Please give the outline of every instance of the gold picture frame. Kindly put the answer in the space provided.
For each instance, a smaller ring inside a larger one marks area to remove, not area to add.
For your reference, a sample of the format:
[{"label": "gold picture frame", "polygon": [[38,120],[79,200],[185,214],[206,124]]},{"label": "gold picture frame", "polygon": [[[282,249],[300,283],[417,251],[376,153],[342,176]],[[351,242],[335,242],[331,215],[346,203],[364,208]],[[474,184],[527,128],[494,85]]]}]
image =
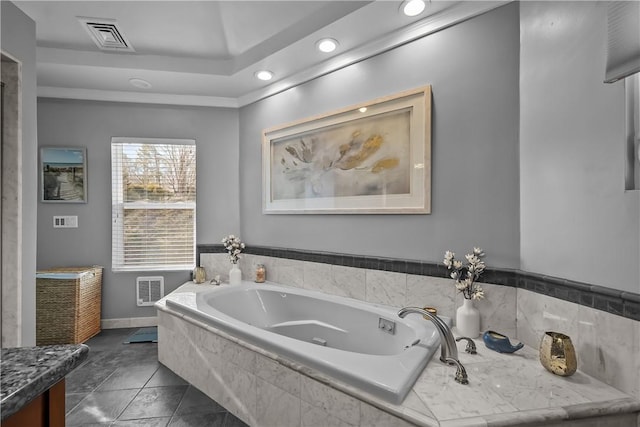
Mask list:
[{"label": "gold picture frame", "polygon": [[262,137],[263,194],[263,214],[427,214],[431,212],[431,85],[420,88],[377,99],[324,114],[264,130]]}]

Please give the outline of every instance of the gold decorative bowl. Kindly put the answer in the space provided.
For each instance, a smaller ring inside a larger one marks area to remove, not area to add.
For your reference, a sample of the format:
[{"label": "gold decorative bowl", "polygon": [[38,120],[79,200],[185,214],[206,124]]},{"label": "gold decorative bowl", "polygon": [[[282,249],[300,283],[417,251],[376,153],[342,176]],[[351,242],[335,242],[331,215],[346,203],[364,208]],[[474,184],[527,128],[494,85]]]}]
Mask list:
[{"label": "gold decorative bowl", "polygon": [[575,373],[577,369],[577,358],[575,349],[569,336],[558,332],[546,331],[541,341],[539,352],[540,362],[546,369],[554,374],[561,376],[569,376]]}]

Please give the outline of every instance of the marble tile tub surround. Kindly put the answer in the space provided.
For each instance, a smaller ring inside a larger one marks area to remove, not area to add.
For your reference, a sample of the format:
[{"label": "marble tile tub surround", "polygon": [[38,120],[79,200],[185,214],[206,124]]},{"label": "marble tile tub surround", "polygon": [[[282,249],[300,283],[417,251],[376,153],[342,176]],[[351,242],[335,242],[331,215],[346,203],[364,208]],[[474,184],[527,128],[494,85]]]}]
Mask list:
[{"label": "marble tile tub surround", "polygon": [[[461,300],[449,278],[407,274],[399,272],[347,266],[285,258],[248,254],[242,256],[239,263],[244,279],[253,280],[254,266],[259,263],[264,264],[267,271],[267,280],[286,285],[338,295],[375,303],[399,307],[406,306],[431,306],[437,308],[439,314],[450,317],[455,317],[455,311]],[[480,311],[482,319],[482,328],[498,330],[512,336],[516,335],[516,288],[487,283],[482,286],[491,297],[476,305]],[[219,275],[223,282],[227,282],[230,266],[226,253],[201,253],[199,259],[209,278]]]},{"label": "marble tile tub surround", "polygon": [[[544,370],[538,361],[537,350],[527,347],[514,355],[504,355],[480,347],[477,356],[463,352],[464,343],[459,344],[460,357],[470,375],[471,385],[463,386],[452,381],[452,368],[438,363],[430,363],[419,378],[402,405],[394,405],[236,338],[166,307],[162,301],[158,304],[159,328],[159,360],[247,423],[253,426],[419,426],[564,426],[587,426],[636,427],[640,402],[621,392],[581,372],[569,378],[558,377]],[[195,300],[194,294],[211,286],[188,283],[173,292]]]},{"label": "marble tile tub surround", "polygon": [[[449,272],[442,263],[422,262],[334,253],[254,246],[248,246],[240,261],[240,265],[243,270],[243,277],[252,277],[254,265],[259,262],[277,269],[267,270],[269,280],[296,286],[304,280],[302,273],[295,270],[297,265],[307,262],[370,270],[378,270],[438,278],[449,278]],[[640,321],[640,294],[620,291],[604,287],[538,274],[514,270],[488,268],[482,277],[482,282],[527,290],[603,311],[620,316]],[[226,252],[221,244],[202,244],[197,246],[197,259],[202,266],[207,267],[203,262],[201,254],[220,254]],[[217,261],[207,261],[214,270],[207,270],[207,274],[220,274],[223,279],[228,273],[228,263],[224,257]],[[275,275],[280,277],[293,283],[286,283],[281,280],[276,280]],[[269,262],[269,258],[275,258],[279,261]],[[299,261],[298,263],[285,261]]]},{"label": "marble tile tub surround", "polygon": [[[582,285],[579,289],[558,284],[561,280],[528,274],[509,271],[490,270],[484,279],[500,283],[482,283],[487,292],[487,298],[475,306],[481,311],[481,330],[497,330],[536,349],[545,330],[555,330],[571,335],[578,352],[579,369],[612,386],[640,399],[640,326],[640,321],[633,316],[629,318],[620,315],[621,310],[605,311],[605,307],[632,307],[634,295],[627,295],[621,304],[621,296],[595,295],[589,288],[600,288]],[[461,296],[457,294],[445,267],[430,263],[415,263],[331,254],[248,247],[240,262],[244,279],[252,279],[255,264],[262,263],[266,266],[268,280],[283,284],[335,294],[372,302],[401,306],[411,305],[415,306],[428,305],[436,307],[442,315],[454,317],[456,307],[461,304]],[[198,249],[200,264],[206,269],[208,278],[218,274],[226,281],[230,266],[222,245],[200,245]],[[590,302],[598,307],[581,304],[575,300]],[[385,271],[386,268],[402,271]]]}]

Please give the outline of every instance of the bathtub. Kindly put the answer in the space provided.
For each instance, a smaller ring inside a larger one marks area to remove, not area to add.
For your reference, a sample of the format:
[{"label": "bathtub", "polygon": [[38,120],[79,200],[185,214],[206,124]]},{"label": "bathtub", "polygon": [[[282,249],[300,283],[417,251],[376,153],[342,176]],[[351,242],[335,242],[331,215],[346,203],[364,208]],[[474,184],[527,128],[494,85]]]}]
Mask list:
[{"label": "bathtub", "polygon": [[403,319],[398,317],[396,308],[271,283],[261,284],[244,282],[238,286],[225,285],[198,292],[195,298],[184,298],[179,294],[166,296],[167,307],[197,319],[249,343],[311,368],[392,403],[401,403],[438,347],[441,339],[432,323],[423,319],[420,315],[412,314]]}]

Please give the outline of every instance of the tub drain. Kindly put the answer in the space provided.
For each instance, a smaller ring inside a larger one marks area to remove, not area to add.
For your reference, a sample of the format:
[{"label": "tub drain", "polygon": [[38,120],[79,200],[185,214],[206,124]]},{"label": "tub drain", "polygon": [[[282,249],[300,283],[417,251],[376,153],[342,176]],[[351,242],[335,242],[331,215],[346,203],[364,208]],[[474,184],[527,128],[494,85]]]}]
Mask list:
[{"label": "tub drain", "polygon": [[325,346],[326,346],[327,342],[327,341],[321,338],[315,337],[313,338],[312,338],[311,342],[318,345]]}]

